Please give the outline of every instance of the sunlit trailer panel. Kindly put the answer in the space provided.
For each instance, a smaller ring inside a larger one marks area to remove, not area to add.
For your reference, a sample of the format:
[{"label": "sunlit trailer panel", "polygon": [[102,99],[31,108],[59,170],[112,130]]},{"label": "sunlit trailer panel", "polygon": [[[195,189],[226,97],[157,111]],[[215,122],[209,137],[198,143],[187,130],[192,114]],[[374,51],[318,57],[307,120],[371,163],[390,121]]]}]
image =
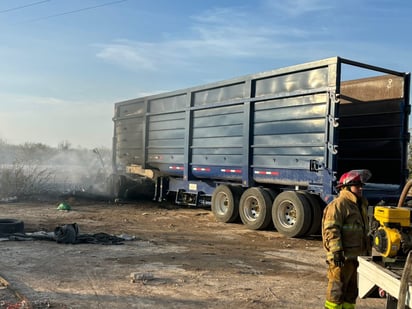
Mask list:
[{"label": "sunlit trailer panel", "polygon": [[[287,235],[289,228],[296,229],[298,218],[287,218],[286,210],[279,214],[273,208],[285,209],[282,197],[289,198],[291,207],[308,217],[320,216],[318,209],[306,211],[307,204],[329,202],[336,193],[336,178],[350,169],[370,169],[373,175],[371,183],[366,186],[365,193],[372,202],[383,199],[389,202],[396,199],[408,176],[407,164],[410,75],[338,57],[326,59],[180,90],[115,103],[113,150],[113,171],[116,180],[114,190],[119,195],[129,192],[125,187],[133,186],[133,180],[143,176],[152,178],[155,185],[155,200],[161,200],[170,195],[177,204],[210,206],[217,217],[223,221],[232,221],[237,213],[247,226],[260,228],[268,222],[267,216],[277,216]],[[258,207],[246,205],[252,200]],[[256,219],[263,208],[263,218]],[[226,207],[235,214],[228,216]],[[289,236],[303,233],[294,231]],[[265,222],[253,224],[253,220]]]}]

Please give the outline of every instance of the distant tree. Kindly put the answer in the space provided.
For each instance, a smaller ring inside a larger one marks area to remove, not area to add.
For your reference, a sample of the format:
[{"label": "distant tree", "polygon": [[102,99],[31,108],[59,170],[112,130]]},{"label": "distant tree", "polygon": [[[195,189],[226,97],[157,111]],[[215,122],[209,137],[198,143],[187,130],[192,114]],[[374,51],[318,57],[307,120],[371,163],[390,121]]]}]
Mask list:
[{"label": "distant tree", "polygon": [[18,146],[18,152],[16,155],[16,160],[20,160],[28,162],[44,162],[48,160],[55,154],[56,150],[47,145],[40,143],[29,143],[27,142],[22,145]]},{"label": "distant tree", "polygon": [[65,140],[61,142],[58,145],[58,149],[63,151],[67,151],[67,150],[71,149],[71,143],[67,140]]}]

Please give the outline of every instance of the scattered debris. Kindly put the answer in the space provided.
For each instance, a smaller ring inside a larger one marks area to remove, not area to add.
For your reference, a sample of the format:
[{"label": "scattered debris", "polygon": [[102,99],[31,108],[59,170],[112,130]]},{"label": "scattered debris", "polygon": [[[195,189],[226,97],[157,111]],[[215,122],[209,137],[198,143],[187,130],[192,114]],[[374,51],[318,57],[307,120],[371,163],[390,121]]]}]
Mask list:
[{"label": "scattered debris", "polygon": [[80,229],[76,223],[72,223],[59,226],[55,228],[54,232],[50,232],[42,231],[31,233],[10,233],[6,235],[0,235],[5,237],[0,238],[0,241],[9,240],[16,241],[39,240],[50,240],[58,242],[56,243],[69,244],[79,244],[83,243],[109,245],[120,245],[127,241],[136,240],[136,236],[124,235],[116,236],[105,233],[85,234],[80,234]]},{"label": "scattered debris", "polygon": [[74,224],[66,224],[55,228],[54,233],[55,238],[58,243],[72,244],[76,243],[79,233],[79,229],[77,223],[72,223]]},{"label": "scattered debris", "polygon": [[8,309],[18,309],[29,308],[33,308],[28,300],[26,296],[25,296],[10,285],[9,281],[4,278],[4,277],[0,276],[0,284],[8,289],[19,301],[16,303],[6,303],[8,302],[1,303],[1,306]]},{"label": "scattered debris", "polygon": [[149,272],[143,273],[133,272],[130,274],[131,282],[131,283],[135,283],[139,281],[140,281],[145,284],[149,281],[152,280],[154,280],[154,275],[151,273],[147,273]]},{"label": "scattered debris", "polygon": [[23,241],[32,240],[30,241],[37,240],[46,240],[55,241],[55,239],[54,232],[38,231],[40,232],[26,233],[15,233],[10,235],[6,238],[7,240],[18,241]]},{"label": "scattered debris", "polygon": [[57,209],[60,210],[70,211],[71,210],[71,206],[67,203],[66,202],[62,202],[58,205]]},{"label": "scattered debris", "polygon": [[0,203],[11,203],[16,202],[18,201],[18,197],[16,196],[12,196],[10,197],[1,198],[0,200]]},{"label": "scattered debris", "polygon": [[124,239],[126,241],[136,240],[136,236],[133,236],[125,234],[120,234],[122,235],[118,235],[118,237]]}]

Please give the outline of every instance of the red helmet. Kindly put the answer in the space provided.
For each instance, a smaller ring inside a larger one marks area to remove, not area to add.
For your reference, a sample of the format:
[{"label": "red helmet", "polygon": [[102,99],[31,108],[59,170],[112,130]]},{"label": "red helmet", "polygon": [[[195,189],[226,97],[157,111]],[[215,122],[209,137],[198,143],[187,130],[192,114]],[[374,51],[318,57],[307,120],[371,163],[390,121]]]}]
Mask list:
[{"label": "red helmet", "polygon": [[355,185],[362,185],[366,183],[371,177],[372,175],[370,171],[365,169],[363,170],[352,170],[348,172],[343,174],[340,179],[337,186],[337,190],[343,187],[347,187]]}]

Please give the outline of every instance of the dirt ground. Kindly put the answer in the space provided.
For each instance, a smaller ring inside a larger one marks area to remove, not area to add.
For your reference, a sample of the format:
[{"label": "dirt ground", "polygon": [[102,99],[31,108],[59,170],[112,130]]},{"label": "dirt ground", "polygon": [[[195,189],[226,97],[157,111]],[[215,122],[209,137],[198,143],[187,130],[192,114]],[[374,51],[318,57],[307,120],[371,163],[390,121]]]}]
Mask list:
[{"label": "dirt ground", "polygon": [[[120,245],[80,244],[60,244],[54,241],[43,240],[27,241],[0,241],[0,276],[5,280],[0,286],[0,308],[211,308],[222,309],[237,308],[323,308],[326,279],[326,268],[320,237],[307,239],[292,239],[284,237],[274,230],[258,231],[247,230],[242,224],[227,224],[216,222],[210,210],[181,208],[168,204],[159,204],[148,201],[120,204],[70,199],[71,211],[56,210],[59,202],[24,202],[0,204],[0,218],[12,218],[24,221],[26,233],[40,231],[53,231],[56,226],[77,222],[81,233],[107,233],[111,235],[135,236],[135,240],[128,240]],[[384,299],[359,299],[357,308],[384,308]]]}]

